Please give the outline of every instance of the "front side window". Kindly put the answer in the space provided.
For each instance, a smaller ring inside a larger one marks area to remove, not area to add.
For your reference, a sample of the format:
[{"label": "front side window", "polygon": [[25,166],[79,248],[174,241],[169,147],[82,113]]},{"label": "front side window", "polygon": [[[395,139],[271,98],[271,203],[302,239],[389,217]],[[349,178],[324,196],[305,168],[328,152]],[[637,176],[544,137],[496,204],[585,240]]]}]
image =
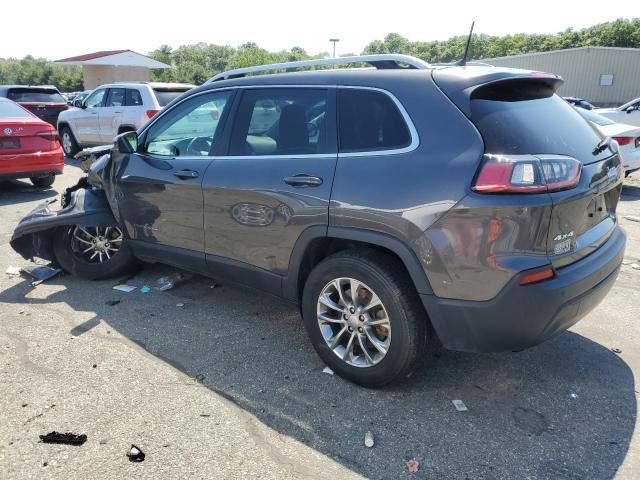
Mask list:
[{"label": "front side window", "polygon": [[329,94],[328,89],[310,88],[268,88],[266,89],[247,89],[243,93],[234,124],[229,154],[241,156],[248,155],[294,155],[328,153],[331,148],[327,133],[327,114]]},{"label": "front side window", "polygon": [[90,94],[86,99],[85,104],[86,108],[94,108],[102,106],[105,94],[106,94],[107,89],[99,89]]},{"label": "front side window", "polygon": [[373,90],[343,88],[338,91],[338,117],[339,139],[339,151],[344,153],[390,150],[408,147],[411,143],[411,135],[408,127],[401,113],[393,100],[385,93]]},{"label": "front side window", "polygon": [[123,106],[125,101],[125,89],[119,88],[113,88],[109,90],[106,105],[104,106],[111,107],[116,107]]},{"label": "front side window", "polygon": [[152,126],[149,130],[146,142],[146,151],[151,154],[165,156],[179,157],[184,156],[208,156],[219,128],[220,119],[229,103],[231,91],[221,91],[195,96],[172,109]]}]

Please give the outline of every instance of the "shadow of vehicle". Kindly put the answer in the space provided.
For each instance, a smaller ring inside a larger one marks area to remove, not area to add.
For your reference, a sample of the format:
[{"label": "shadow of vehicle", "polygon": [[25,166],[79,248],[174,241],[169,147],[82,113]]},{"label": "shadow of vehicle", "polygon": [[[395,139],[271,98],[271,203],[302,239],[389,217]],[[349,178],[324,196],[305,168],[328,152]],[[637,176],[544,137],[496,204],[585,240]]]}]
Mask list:
[{"label": "shadow of vehicle", "polygon": [[624,201],[636,201],[640,200],[640,184],[625,183],[622,188],[621,199]]},{"label": "shadow of vehicle", "polygon": [[8,181],[0,181],[0,206],[37,201],[42,201],[57,195],[55,187],[39,188],[35,187],[27,180],[12,180]]},{"label": "shadow of vehicle", "polygon": [[[225,287],[211,289],[212,281],[199,277],[166,292],[124,294],[110,289],[114,282],[87,282],[67,275],[48,282],[65,287],[43,299],[25,297],[31,288],[24,281],[0,293],[0,303],[39,303],[66,302],[75,310],[95,312],[94,318],[71,328],[70,335],[82,335],[102,322],[247,411],[274,430],[306,444],[367,478],[402,478],[406,459],[415,458],[422,464],[420,473],[412,478],[471,478],[612,479],[626,456],[633,433],[637,408],[633,373],[620,356],[584,337],[569,331],[536,348],[517,353],[475,355],[451,352],[432,346],[415,376],[380,390],[368,390],[322,372],[323,366],[309,344],[298,311],[266,297]],[[166,267],[148,266],[130,283],[149,286],[155,278],[172,271]],[[366,450],[361,439],[368,430],[376,435],[376,447]],[[458,412],[451,402],[462,399],[470,411]],[[122,302],[112,307],[104,303],[114,298]]]}]

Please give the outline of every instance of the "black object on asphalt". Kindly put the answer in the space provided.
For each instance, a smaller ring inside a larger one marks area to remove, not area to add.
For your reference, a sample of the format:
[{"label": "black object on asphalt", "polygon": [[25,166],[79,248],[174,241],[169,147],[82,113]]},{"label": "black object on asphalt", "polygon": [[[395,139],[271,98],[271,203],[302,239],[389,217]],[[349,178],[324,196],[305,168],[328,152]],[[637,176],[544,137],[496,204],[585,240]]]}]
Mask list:
[{"label": "black object on asphalt", "polygon": [[61,433],[53,431],[45,435],[40,435],[41,442],[45,443],[64,444],[79,446],[85,443],[88,437],[84,434],[80,434],[80,435],[69,432],[65,433]]},{"label": "black object on asphalt", "polygon": [[127,451],[127,456],[131,462],[142,462],[145,458],[145,453],[138,447],[132,444],[130,449],[128,453]]},{"label": "black object on asphalt", "polygon": [[122,302],[119,300],[107,300],[109,301],[105,302],[107,306],[114,306]]}]

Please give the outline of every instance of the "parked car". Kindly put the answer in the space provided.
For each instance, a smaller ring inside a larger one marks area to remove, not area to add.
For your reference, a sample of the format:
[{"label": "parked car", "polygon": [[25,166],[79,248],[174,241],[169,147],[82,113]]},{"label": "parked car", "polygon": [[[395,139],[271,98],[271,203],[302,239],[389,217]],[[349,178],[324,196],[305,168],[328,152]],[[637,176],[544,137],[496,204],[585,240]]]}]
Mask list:
[{"label": "parked car", "polygon": [[587,110],[591,110],[595,108],[592,104],[583,99],[575,97],[563,97],[564,99],[572,105]]},{"label": "parked car", "polygon": [[78,107],[80,108],[84,99],[93,91],[91,90],[87,90],[83,91],[77,92],[72,92],[68,94],[68,105]]},{"label": "parked car", "polygon": [[617,123],[610,119],[591,111],[586,111],[578,108],[577,112],[597,127],[605,136],[609,136],[618,143],[626,176],[636,171],[640,170],[640,128],[630,125]]},{"label": "parked car", "polygon": [[79,103],[73,103],[79,108],[71,108],[58,119],[58,130],[64,151],[67,156],[73,156],[82,148],[111,143],[115,136],[123,132],[137,130],[166,105],[193,87],[194,85],[162,83],[146,83],[120,83],[103,85],[95,89]]},{"label": "parked car", "polygon": [[615,108],[607,108],[597,109],[596,113],[606,117],[618,123],[622,123],[635,126],[640,128],[640,97]]},{"label": "parked car", "polygon": [[294,62],[283,68],[299,68],[340,63],[369,63],[379,69],[334,69],[256,76],[282,64],[227,71],[179,98],[139,130],[118,135],[111,152],[95,162],[87,176],[64,194],[62,211],[51,211],[45,204],[20,221],[10,243],[25,258],[36,256],[54,259],[67,271],[91,280],[123,275],[135,266],[135,259],[169,264],[216,278],[225,283],[259,289],[299,305],[312,345],[328,367],[349,380],[376,387],[409,374],[433,334],[449,349],[480,352],[521,350],[539,343],[570,327],[597,305],[613,285],[622,261],[626,239],[617,222],[616,209],[621,192],[623,171],[616,143],[603,136],[555,93],[563,80],[551,74],[482,66],[435,68],[419,59],[403,55],[376,55]]},{"label": "parked car", "polygon": [[0,86],[0,97],[5,97],[19,104],[36,115],[38,117],[56,127],[58,117],[60,113],[68,109],[66,101],[55,86],[33,86],[11,85]]},{"label": "parked car", "polygon": [[29,178],[35,187],[49,187],[54,183],[55,175],[63,173],[64,158],[55,128],[37,117],[25,108],[10,100],[0,97],[0,181],[14,179]]}]

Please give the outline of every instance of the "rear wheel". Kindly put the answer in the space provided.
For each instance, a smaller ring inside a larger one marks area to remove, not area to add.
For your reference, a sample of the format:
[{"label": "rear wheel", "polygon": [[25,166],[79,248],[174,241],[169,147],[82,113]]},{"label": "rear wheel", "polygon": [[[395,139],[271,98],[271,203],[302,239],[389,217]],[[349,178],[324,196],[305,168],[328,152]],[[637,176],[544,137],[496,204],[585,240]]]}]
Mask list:
[{"label": "rear wheel", "polygon": [[80,149],[69,127],[63,127],[60,131],[60,140],[62,148],[66,157],[73,157]]},{"label": "rear wheel", "polygon": [[100,227],[81,226],[69,226],[59,229],[54,238],[53,245],[56,259],[65,271],[74,275],[91,280],[103,279],[122,275],[134,269],[137,264],[136,260],[128,246],[120,228],[110,226]]},{"label": "rear wheel", "polygon": [[31,183],[36,187],[40,188],[44,188],[49,187],[53,184],[55,180],[55,176],[54,174],[50,174],[50,175],[43,177],[34,177],[30,178]]},{"label": "rear wheel", "polygon": [[322,261],[311,273],[305,285],[302,303],[305,325],[313,345],[322,360],[334,371],[348,380],[369,387],[378,387],[410,374],[426,340],[426,316],[411,282],[402,265],[394,258],[375,251],[348,251],[335,254]]}]

